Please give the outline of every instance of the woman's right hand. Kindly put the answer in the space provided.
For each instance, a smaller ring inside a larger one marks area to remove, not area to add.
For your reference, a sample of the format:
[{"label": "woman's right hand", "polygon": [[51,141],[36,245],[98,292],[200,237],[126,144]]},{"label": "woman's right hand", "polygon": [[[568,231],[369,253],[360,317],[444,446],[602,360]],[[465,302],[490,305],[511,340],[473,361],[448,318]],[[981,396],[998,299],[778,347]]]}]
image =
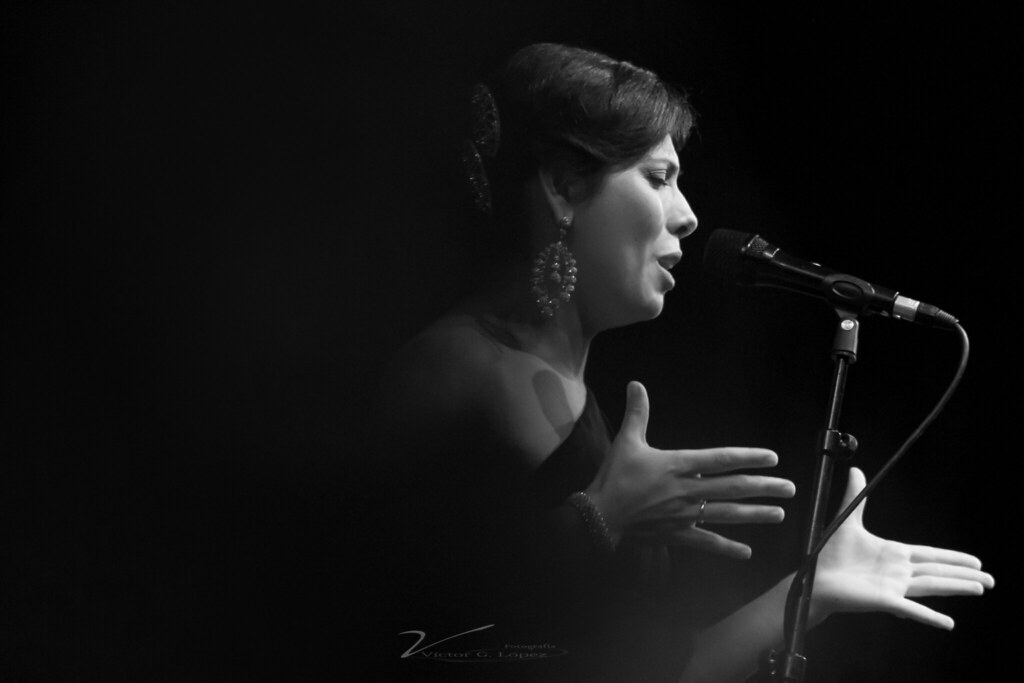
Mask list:
[{"label": "woman's right hand", "polygon": [[628,535],[659,543],[684,545],[741,559],[750,558],[751,548],[747,545],[724,537],[696,524],[780,523],[784,517],[783,508],[773,505],[743,503],[744,498],[792,498],[796,488],[789,480],[773,477],[743,474],[724,474],[735,470],[772,467],[778,463],[778,456],[768,449],[731,447],[689,450],[658,450],[647,445],[646,432],[649,415],[649,402],[644,385],[634,381],[628,384],[626,409],[622,425],[598,474],[586,492],[603,515],[615,542]]}]

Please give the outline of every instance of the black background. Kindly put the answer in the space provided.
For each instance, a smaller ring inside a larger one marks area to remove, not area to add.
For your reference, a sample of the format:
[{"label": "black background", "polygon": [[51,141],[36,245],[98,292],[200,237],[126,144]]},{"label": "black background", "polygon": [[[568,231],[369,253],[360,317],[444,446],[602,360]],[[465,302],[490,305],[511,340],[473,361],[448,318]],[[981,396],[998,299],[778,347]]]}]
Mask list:
[{"label": "black background", "polygon": [[[376,373],[401,340],[450,304],[472,266],[464,195],[455,182],[451,138],[465,87],[517,47],[540,39],[579,44],[645,65],[688,91],[700,115],[698,131],[683,155],[683,188],[702,225],[687,244],[679,284],[658,321],[607,333],[595,343],[587,373],[608,414],[618,421],[628,379],[644,381],[652,399],[650,442],[665,447],[747,444],[774,447],[804,496],[787,505],[788,523],[777,529],[737,530],[756,550],[743,566],[709,558],[695,564],[695,579],[717,595],[710,611],[736,606],[793,567],[810,480],[813,436],[824,416],[835,317],[823,303],[783,293],[742,290],[710,282],[699,272],[702,244],[716,227],[755,231],[788,250],[934,303],[959,316],[973,343],[967,374],[946,411],[869,501],[866,525],[887,538],[961,549],[981,556],[1000,584],[986,597],[927,601],[958,620],[951,634],[879,614],[835,617],[812,634],[808,652],[813,680],[999,680],[1011,669],[1005,624],[1017,600],[1010,551],[1016,532],[1016,370],[1011,260],[1019,219],[1010,206],[1018,175],[1015,91],[1019,86],[1018,22],[978,4],[925,12],[909,4],[723,8],[713,2],[640,2],[251,4],[210,7],[203,3],[5,4],[3,11],[3,469],[3,665],[11,680],[90,680],[125,674],[132,680],[324,679],[371,668],[369,642],[397,657],[409,638],[373,631],[372,550],[388,538],[365,532],[367,519],[387,520],[388,491],[364,478],[373,437],[362,430]],[[924,417],[954,374],[959,350],[955,335],[867,317],[841,423],[861,441],[857,463],[871,476]]]}]

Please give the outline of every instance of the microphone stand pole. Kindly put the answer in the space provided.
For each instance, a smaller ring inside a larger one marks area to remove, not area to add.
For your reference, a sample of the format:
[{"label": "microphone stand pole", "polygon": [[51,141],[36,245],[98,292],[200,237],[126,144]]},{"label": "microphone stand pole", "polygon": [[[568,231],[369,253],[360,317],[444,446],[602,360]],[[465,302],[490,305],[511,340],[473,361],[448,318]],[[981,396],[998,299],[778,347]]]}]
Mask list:
[{"label": "microphone stand pole", "polygon": [[[838,426],[849,366],[856,362],[859,323],[855,314],[841,309],[836,309],[839,319],[831,353],[834,365],[825,429],[819,434],[817,466],[813,486],[814,494],[803,547],[803,559],[806,560],[818,542],[826,522],[825,517],[833,471],[836,458],[849,459],[856,450],[856,440],[852,435],[839,433]],[[804,681],[807,661],[803,654],[809,610],[815,575],[815,566],[811,565],[800,587],[792,586],[787,599],[785,615],[785,650],[781,653],[774,651],[767,654],[762,664],[762,680],[770,682],[797,683]]]}]

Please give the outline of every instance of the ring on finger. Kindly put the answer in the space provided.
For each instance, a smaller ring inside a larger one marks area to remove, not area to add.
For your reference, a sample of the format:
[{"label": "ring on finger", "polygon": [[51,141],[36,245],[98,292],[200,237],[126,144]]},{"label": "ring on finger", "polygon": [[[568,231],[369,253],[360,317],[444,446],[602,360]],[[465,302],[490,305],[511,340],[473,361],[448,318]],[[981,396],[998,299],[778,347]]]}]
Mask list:
[{"label": "ring on finger", "polygon": [[707,499],[701,499],[700,509],[694,523],[694,527],[702,525],[707,503]]}]

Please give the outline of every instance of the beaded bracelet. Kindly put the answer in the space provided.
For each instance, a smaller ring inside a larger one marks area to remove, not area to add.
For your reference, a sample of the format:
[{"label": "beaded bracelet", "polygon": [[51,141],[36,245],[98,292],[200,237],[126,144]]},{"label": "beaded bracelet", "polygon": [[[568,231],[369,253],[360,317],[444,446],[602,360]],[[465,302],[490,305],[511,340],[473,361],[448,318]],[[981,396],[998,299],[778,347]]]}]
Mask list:
[{"label": "beaded bracelet", "polygon": [[578,511],[586,525],[594,543],[600,550],[613,553],[615,549],[613,540],[603,516],[600,511],[586,493],[580,491],[572,494],[568,500]]}]

